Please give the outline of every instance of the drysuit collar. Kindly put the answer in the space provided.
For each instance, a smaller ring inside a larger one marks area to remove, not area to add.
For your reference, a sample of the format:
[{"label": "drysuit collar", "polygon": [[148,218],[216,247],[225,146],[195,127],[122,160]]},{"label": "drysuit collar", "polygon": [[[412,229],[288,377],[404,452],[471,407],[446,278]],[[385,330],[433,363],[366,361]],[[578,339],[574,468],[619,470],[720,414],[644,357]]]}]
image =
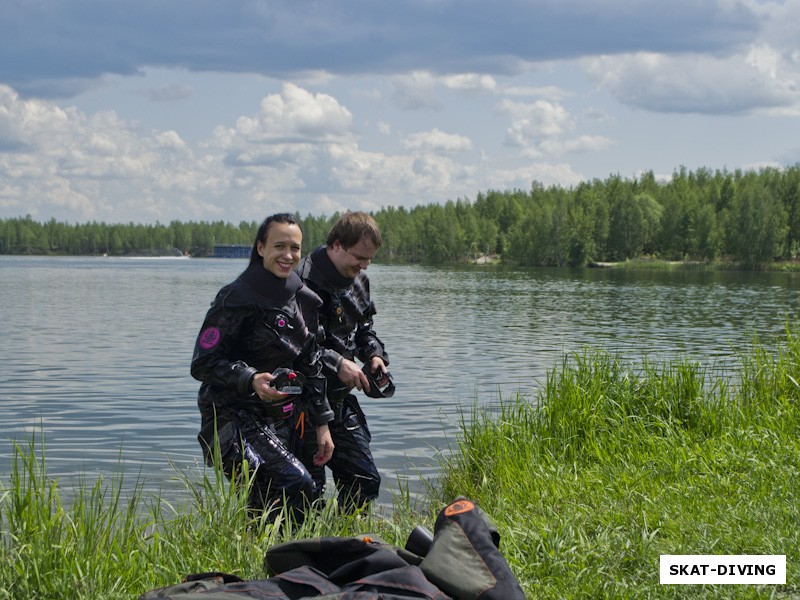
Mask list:
[{"label": "drysuit collar", "polygon": [[295,296],[298,291],[303,285],[299,276],[294,272],[287,278],[281,278],[264,268],[263,264],[257,263],[253,263],[247,267],[243,273],[238,278],[259,295],[269,300],[280,302],[286,302]]},{"label": "drysuit collar", "polygon": [[312,262],[316,266],[327,281],[336,288],[343,289],[349,288],[354,282],[356,278],[349,278],[342,275],[336,268],[327,253],[327,246],[323,245],[312,252],[311,257]]}]

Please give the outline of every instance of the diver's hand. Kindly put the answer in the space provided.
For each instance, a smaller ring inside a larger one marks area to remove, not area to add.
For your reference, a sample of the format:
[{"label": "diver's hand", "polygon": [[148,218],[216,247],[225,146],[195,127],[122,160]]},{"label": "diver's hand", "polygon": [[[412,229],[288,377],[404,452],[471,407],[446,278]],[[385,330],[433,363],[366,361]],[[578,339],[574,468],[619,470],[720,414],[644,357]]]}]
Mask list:
[{"label": "diver's hand", "polygon": [[327,424],[316,427],[316,434],[318,450],[313,457],[313,464],[317,466],[321,466],[325,464],[331,459],[334,448],[334,444]]},{"label": "diver's hand", "polygon": [[[388,370],[382,358],[378,356],[374,356],[370,362],[370,371],[381,389],[385,385],[389,382],[387,375]],[[368,387],[366,391],[369,391]]]},{"label": "diver's hand", "polygon": [[361,391],[362,390],[369,391],[369,382],[359,366],[353,360],[343,359],[339,369],[338,376],[341,381],[351,389],[354,387]]},{"label": "diver's hand", "polygon": [[281,401],[289,395],[270,386],[270,382],[275,378],[271,373],[257,373],[254,377],[252,384],[254,390],[260,399],[268,402]]}]

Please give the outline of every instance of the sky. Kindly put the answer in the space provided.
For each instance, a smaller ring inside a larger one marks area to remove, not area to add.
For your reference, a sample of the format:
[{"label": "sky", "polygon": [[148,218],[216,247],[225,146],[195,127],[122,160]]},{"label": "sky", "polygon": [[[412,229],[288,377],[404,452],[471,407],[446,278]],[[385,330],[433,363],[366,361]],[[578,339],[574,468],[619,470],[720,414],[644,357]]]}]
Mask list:
[{"label": "sky", "polygon": [[474,198],[490,190],[530,189],[533,182],[566,187],[615,175],[633,179],[648,170],[667,180],[679,168],[735,171],[800,164],[800,0],[391,0],[1,0],[0,5],[0,218],[32,217],[36,221],[139,223],[203,221],[251,222],[280,211],[329,216],[337,211],[407,207]]}]

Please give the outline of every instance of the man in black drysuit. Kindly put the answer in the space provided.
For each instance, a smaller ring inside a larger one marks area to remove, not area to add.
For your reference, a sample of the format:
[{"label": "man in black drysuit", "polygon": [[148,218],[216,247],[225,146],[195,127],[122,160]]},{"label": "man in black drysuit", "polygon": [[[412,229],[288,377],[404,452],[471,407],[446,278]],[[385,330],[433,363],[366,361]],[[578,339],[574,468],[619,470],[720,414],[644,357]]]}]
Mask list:
[{"label": "man in black drysuit", "polygon": [[[355,360],[356,358],[366,365],[375,379],[380,380],[386,375],[389,361],[384,345],[373,330],[374,305],[370,298],[369,281],[364,271],[374,257],[382,242],[379,229],[373,218],[364,212],[348,212],[333,225],[324,245],[313,251],[300,262],[297,271],[304,283],[322,299],[323,304],[319,312],[320,324],[324,331],[322,346],[323,371],[327,378],[328,397],[335,416],[329,425],[335,448],[329,464],[338,492],[339,507],[348,512],[363,507],[378,496],[381,479],[369,448],[371,437],[364,414],[352,389],[369,390],[369,380]],[[313,438],[306,438],[303,455],[304,463],[314,478],[318,496],[323,496],[325,485],[325,466],[316,466],[310,459],[316,452]]]}]

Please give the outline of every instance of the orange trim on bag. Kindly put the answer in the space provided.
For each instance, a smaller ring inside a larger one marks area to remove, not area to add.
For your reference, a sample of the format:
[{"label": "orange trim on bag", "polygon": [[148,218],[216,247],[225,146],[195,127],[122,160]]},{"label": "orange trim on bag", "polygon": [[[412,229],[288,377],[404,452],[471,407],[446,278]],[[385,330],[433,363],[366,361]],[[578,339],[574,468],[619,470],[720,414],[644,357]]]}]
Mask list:
[{"label": "orange trim on bag", "polygon": [[305,429],[304,418],[305,414],[302,410],[299,415],[298,420],[295,426],[295,429],[300,431],[299,436],[301,440],[304,439],[304,433]]},{"label": "orange trim on bag", "polygon": [[452,503],[446,507],[444,512],[445,516],[450,517],[468,512],[474,509],[475,507],[474,503],[468,500],[459,500]]}]

